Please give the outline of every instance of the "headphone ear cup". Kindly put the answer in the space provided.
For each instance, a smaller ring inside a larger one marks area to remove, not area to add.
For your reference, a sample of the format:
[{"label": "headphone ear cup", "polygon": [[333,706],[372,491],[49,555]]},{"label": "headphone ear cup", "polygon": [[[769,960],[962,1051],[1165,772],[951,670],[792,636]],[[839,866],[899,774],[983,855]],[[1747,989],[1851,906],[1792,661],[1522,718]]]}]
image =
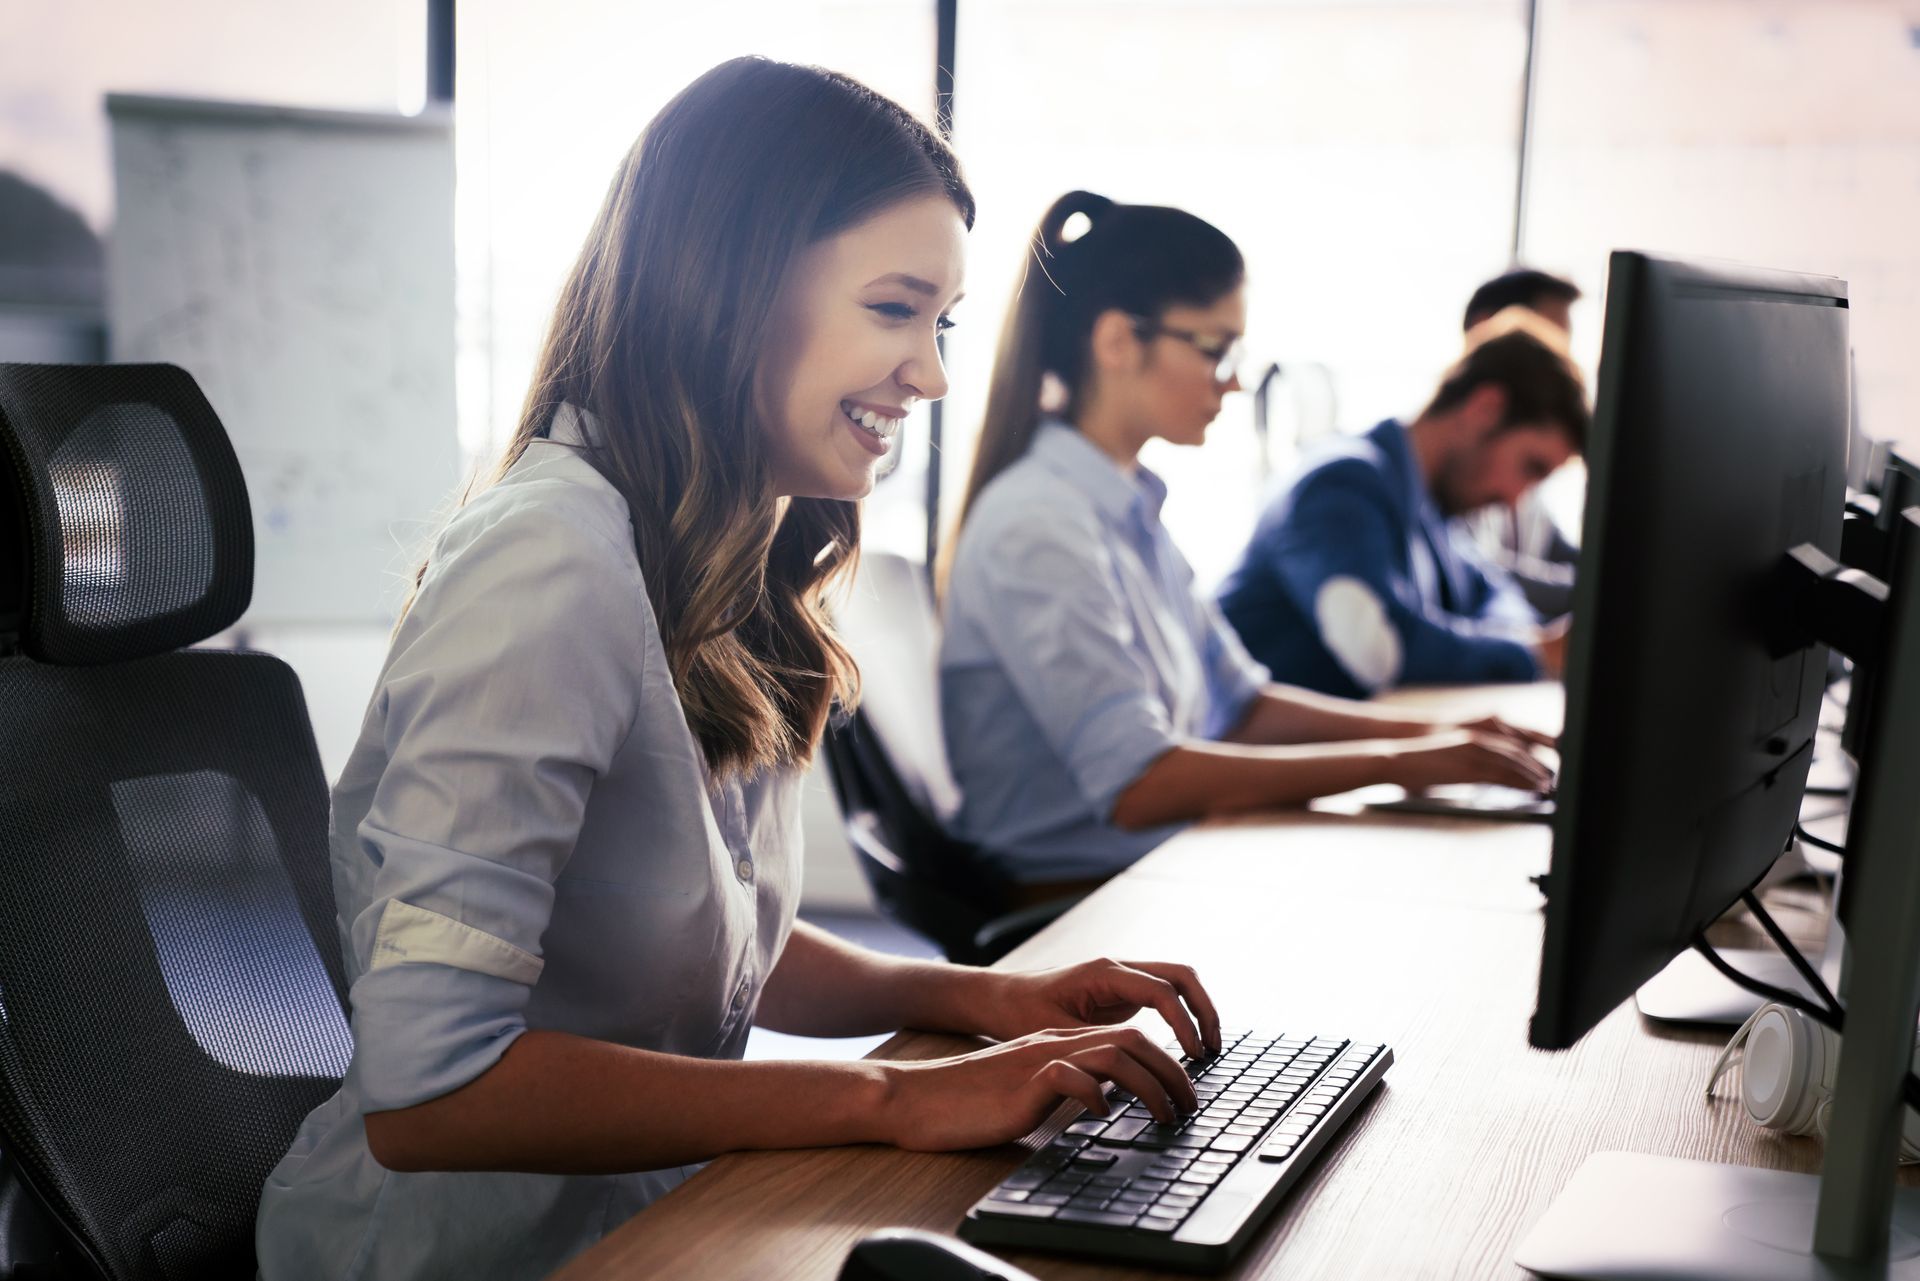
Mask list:
[{"label": "headphone ear cup", "polygon": [[1837,1060],[1837,1037],[1831,1050],[1819,1034],[1828,1031],[1797,1010],[1770,1004],[1758,1013],[1749,1031],[1742,1064],[1741,1094],[1743,1105],[1754,1121],[1765,1127],[1801,1136],[1821,1133],[1822,1104],[1831,1094],[1833,1065]]}]

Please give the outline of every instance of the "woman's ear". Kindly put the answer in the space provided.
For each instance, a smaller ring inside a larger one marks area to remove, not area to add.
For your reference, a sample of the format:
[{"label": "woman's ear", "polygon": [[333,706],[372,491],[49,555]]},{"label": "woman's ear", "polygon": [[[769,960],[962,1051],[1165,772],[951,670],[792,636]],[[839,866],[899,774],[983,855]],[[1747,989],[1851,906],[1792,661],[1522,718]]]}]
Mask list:
[{"label": "woman's ear", "polygon": [[1119,309],[1110,309],[1097,316],[1091,331],[1090,346],[1093,367],[1102,372],[1129,372],[1138,366],[1142,352],[1142,344],[1132,317]]}]

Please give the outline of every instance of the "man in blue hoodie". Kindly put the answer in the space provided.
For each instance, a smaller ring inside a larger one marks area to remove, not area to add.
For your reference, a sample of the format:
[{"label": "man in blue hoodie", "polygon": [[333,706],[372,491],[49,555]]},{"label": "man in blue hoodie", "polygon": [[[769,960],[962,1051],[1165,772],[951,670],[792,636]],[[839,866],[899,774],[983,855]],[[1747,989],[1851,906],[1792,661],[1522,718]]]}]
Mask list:
[{"label": "man in blue hoodie", "polygon": [[1390,419],[1314,460],[1262,514],[1247,550],[1220,590],[1220,606],[1253,655],[1279,681],[1349,697],[1365,697],[1400,684],[1523,681],[1560,674],[1565,627],[1543,623],[1507,572],[1487,562],[1457,518],[1493,504],[1511,505],[1582,448],[1591,417],[1581,376],[1567,355],[1561,334],[1535,314],[1514,307],[1471,331],[1468,349],[1412,424]]}]

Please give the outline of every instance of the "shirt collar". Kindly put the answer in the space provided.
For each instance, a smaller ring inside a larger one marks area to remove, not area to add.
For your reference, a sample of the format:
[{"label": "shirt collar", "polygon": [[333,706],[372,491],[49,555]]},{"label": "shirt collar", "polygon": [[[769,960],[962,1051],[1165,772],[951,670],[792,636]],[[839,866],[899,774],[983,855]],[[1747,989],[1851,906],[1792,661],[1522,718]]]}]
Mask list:
[{"label": "shirt collar", "polygon": [[571,404],[563,403],[555,409],[545,439],[557,444],[578,447],[586,447],[600,436],[600,425],[596,416]]},{"label": "shirt collar", "polygon": [[1103,517],[1116,523],[1134,514],[1150,522],[1158,520],[1168,492],[1165,482],[1152,470],[1137,464],[1129,473],[1068,423],[1054,418],[1043,421],[1030,448],[1033,455],[1090,500]]},{"label": "shirt collar", "polygon": [[1408,510],[1433,523],[1442,523],[1439,510],[1420,473],[1418,462],[1413,453],[1409,429],[1397,419],[1386,419],[1368,433],[1399,474]]}]

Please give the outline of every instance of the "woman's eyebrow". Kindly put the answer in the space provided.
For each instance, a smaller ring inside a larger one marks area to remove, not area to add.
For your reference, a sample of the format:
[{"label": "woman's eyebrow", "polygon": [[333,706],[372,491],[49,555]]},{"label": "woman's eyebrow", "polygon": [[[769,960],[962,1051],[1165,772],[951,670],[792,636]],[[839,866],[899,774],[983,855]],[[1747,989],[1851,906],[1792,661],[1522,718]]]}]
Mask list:
[{"label": "woman's eyebrow", "polygon": [[896,272],[884,275],[868,282],[868,287],[884,284],[899,284],[915,292],[930,296],[938,293],[938,288],[935,284],[905,272]]}]

